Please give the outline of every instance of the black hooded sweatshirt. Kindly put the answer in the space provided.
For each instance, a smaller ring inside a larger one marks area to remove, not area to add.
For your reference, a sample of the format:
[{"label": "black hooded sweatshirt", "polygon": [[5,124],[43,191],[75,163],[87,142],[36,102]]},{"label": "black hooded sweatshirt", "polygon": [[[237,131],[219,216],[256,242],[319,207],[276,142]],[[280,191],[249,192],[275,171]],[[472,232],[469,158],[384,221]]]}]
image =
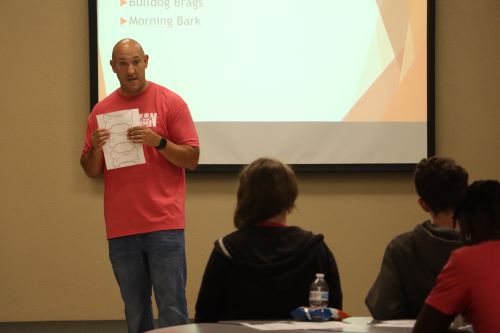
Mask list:
[{"label": "black hooded sweatshirt", "polygon": [[264,320],[291,319],[290,312],[300,306],[308,306],[309,288],[317,273],[324,273],[330,290],[329,307],[342,309],[342,294],[337,266],[333,255],[323,240],[323,236],[314,234],[297,227],[285,227],[254,226],[242,228],[216,241],[205,270],[196,305],[195,322],[214,322],[222,320],[237,320],[260,319]]}]

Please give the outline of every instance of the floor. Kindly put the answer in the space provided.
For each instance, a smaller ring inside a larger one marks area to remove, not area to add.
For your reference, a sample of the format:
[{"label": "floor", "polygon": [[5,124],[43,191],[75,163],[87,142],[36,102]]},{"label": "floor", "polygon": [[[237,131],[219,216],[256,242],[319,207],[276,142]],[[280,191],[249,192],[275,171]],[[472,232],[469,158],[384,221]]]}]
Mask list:
[{"label": "floor", "polygon": [[20,322],[4,323],[0,322],[0,332],[3,333],[127,333],[128,331],[125,321],[119,320],[114,321],[110,320],[111,321],[74,321],[52,322]]}]

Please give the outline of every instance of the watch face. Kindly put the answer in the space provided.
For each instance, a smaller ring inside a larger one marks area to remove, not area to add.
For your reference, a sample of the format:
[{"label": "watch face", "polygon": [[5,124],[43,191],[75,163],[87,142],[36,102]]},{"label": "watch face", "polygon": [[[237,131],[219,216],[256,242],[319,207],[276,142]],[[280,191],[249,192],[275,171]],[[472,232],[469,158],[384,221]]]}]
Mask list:
[{"label": "watch face", "polygon": [[165,138],[161,138],[159,145],[155,147],[158,151],[159,150],[163,149],[166,145],[166,140]]}]

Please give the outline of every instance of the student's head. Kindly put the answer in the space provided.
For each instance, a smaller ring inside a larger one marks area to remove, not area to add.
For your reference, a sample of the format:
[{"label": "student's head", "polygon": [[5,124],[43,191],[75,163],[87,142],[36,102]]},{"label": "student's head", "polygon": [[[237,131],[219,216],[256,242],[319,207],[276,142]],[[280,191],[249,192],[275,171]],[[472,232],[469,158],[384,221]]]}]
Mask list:
[{"label": "student's head", "polygon": [[493,180],[484,180],[472,183],[467,189],[463,199],[456,208],[454,217],[459,224],[462,237],[465,244],[477,244],[489,240],[500,240],[500,182]]},{"label": "student's head", "polygon": [[455,162],[453,159],[440,157],[430,157],[432,158],[422,159],[417,165],[414,174],[414,181],[416,190],[422,204],[432,213],[437,214],[442,212],[453,211],[463,195],[468,183],[468,174],[466,170]]},{"label": "student's head", "polygon": [[296,176],[290,167],[276,160],[268,158],[259,158],[244,168],[240,174],[239,179],[239,185],[237,193],[237,204],[234,216],[234,223],[237,228],[241,228],[250,225],[267,220],[284,212],[289,212],[294,208],[296,199],[298,194],[298,188]]}]

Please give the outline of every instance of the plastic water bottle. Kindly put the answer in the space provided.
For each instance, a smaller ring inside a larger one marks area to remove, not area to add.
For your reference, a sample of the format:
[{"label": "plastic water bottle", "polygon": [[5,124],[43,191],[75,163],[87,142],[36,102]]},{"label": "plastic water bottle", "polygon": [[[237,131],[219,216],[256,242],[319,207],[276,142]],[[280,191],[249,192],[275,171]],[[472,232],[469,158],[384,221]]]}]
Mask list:
[{"label": "plastic water bottle", "polygon": [[315,281],[310,285],[309,298],[310,308],[313,309],[328,307],[329,293],[329,289],[328,285],[324,279],[324,274],[317,272]]}]

